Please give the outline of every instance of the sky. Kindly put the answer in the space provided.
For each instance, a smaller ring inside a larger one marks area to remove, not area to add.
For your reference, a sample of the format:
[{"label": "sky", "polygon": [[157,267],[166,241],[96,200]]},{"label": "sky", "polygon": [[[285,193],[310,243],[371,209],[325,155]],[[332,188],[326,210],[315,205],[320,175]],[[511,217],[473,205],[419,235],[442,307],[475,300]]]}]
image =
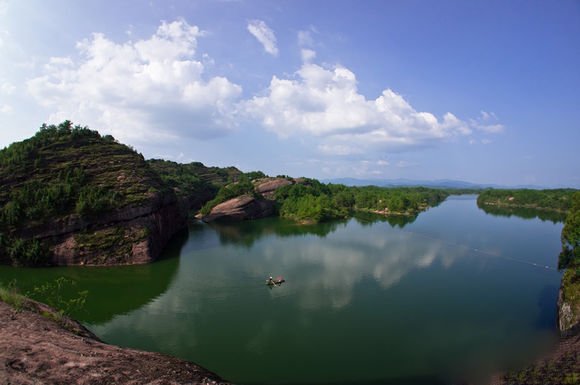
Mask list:
[{"label": "sky", "polygon": [[184,163],[199,161],[210,166],[236,166],[242,170],[326,179],[347,177],[380,180],[402,178],[426,180],[449,179],[510,186],[580,187],[580,1],[456,1],[224,0],[204,1],[0,0],[0,148],[34,135],[42,123],[58,123],[67,119],[113,137],[151,158],[161,158]]}]

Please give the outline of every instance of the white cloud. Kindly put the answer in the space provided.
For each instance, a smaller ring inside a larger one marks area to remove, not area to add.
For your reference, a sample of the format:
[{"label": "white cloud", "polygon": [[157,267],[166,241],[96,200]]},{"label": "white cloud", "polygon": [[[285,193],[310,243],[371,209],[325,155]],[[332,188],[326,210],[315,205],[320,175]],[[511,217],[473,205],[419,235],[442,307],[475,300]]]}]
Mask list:
[{"label": "white cloud", "polygon": [[302,61],[306,63],[310,63],[315,57],[316,56],[316,52],[314,50],[308,49],[302,49],[301,51],[301,55]]},{"label": "white cloud", "polygon": [[419,163],[415,162],[410,162],[403,160],[399,160],[401,161],[397,162],[396,166],[400,168],[406,168],[419,166]]},{"label": "white cloud", "polygon": [[247,28],[250,33],[263,45],[266,52],[274,56],[278,56],[278,49],[276,45],[276,38],[273,31],[268,27],[264,21],[258,20],[253,20],[248,23]]},{"label": "white cloud", "polygon": [[314,41],[311,34],[311,31],[308,31],[302,30],[298,32],[298,44],[301,46],[310,46],[314,45]]},{"label": "white cloud", "polygon": [[359,154],[363,152],[359,149],[351,146],[345,145],[336,145],[322,144],[317,147],[319,151],[326,154],[337,155],[344,155]]},{"label": "white cloud", "polygon": [[27,83],[29,92],[43,105],[56,111],[50,118],[51,122],[67,118],[111,133],[119,138],[144,141],[166,139],[181,136],[209,137],[223,135],[236,127],[234,104],[241,94],[241,87],[223,77],[203,78],[204,66],[196,57],[197,39],[204,35],[197,26],[190,26],[184,19],[169,23],[163,22],[149,40],[130,41],[120,44],[114,42],[97,32],[90,38],[76,44],[81,58],[76,62],[69,58],[53,58],[46,64],[44,76],[32,79]]},{"label": "white cloud", "polygon": [[492,143],[492,141],[488,139],[483,139],[482,138],[481,143],[485,145]]},{"label": "white cloud", "polygon": [[16,89],[16,87],[10,83],[5,81],[1,81],[0,79],[0,93],[6,95],[11,95]]},{"label": "white cloud", "polygon": [[244,107],[251,116],[260,120],[263,126],[283,137],[308,134],[322,142],[322,149],[328,152],[334,148],[337,155],[350,153],[344,146],[355,148],[360,152],[369,149],[406,149],[419,146],[429,146],[454,136],[471,134],[468,125],[450,113],[445,114],[441,120],[430,113],[416,111],[402,96],[389,89],[384,90],[381,96],[371,101],[358,92],[355,74],[343,66],[328,68],[305,62],[293,79],[284,79],[274,76],[264,96],[256,97],[246,102]]},{"label": "white cloud", "polygon": [[0,15],[2,15],[6,14],[10,5],[8,0],[0,0]]},{"label": "white cloud", "polygon": [[480,115],[477,119],[471,119],[470,122],[472,127],[480,131],[487,133],[491,133],[493,134],[498,133],[502,133],[504,130],[504,125],[497,123],[491,123],[498,120],[496,114],[492,112],[488,112],[481,110]]},{"label": "white cloud", "polygon": [[13,110],[12,106],[5,104],[0,107],[0,113],[5,114],[10,114]]}]

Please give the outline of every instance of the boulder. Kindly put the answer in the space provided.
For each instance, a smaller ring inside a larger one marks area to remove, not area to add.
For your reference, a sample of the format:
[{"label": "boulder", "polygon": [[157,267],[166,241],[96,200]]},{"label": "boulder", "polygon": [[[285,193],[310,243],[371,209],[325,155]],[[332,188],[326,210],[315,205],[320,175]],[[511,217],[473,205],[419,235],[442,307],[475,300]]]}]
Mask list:
[{"label": "boulder", "polygon": [[219,221],[240,221],[248,219],[256,219],[274,215],[275,211],[274,201],[259,199],[249,196],[240,196],[219,204],[213,208],[209,214],[202,219],[206,222]]}]

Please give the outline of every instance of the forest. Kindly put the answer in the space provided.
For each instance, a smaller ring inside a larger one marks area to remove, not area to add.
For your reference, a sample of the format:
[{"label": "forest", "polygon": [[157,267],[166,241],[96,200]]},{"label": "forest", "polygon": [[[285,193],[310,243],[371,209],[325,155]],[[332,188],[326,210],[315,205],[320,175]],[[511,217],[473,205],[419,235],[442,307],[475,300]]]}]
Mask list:
[{"label": "forest", "polygon": [[565,212],[569,211],[572,206],[572,197],[576,190],[570,189],[546,189],[542,190],[524,189],[490,189],[482,192],[477,199],[478,206],[481,207],[484,205],[507,206],[538,209]]}]

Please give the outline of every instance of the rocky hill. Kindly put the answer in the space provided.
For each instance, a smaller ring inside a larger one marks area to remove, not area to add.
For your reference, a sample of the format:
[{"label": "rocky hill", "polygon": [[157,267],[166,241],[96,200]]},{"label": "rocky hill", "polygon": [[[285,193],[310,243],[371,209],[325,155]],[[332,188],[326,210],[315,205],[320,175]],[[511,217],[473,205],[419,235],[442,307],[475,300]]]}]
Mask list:
[{"label": "rocky hill", "polygon": [[267,217],[278,214],[277,203],[275,197],[276,191],[285,186],[291,186],[295,184],[308,184],[307,178],[300,178],[264,177],[255,179],[251,181],[242,177],[242,181],[228,186],[224,186],[213,200],[208,202],[205,207],[200,216],[205,222],[222,221],[237,221]]},{"label": "rocky hill", "polygon": [[67,120],[57,126],[42,126],[34,137],[11,145],[0,151],[0,256],[1,262],[19,265],[72,265],[76,264],[93,265],[131,264],[152,262],[156,258],[168,240],[177,232],[186,226],[186,215],[177,196],[150,167],[142,156],[129,147],[119,143],[112,136],[103,136],[85,127],[74,126]]},{"label": "rocky hill", "polygon": [[200,209],[205,203],[215,197],[221,186],[238,181],[243,173],[235,167],[220,168],[218,167],[207,167],[203,164],[199,162],[194,162],[187,164],[183,164],[165,160],[157,159],[147,160],[148,165],[159,175],[164,183],[173,189],[177,196],[184,198],[189,205],[189,209],[196,211]]}]

